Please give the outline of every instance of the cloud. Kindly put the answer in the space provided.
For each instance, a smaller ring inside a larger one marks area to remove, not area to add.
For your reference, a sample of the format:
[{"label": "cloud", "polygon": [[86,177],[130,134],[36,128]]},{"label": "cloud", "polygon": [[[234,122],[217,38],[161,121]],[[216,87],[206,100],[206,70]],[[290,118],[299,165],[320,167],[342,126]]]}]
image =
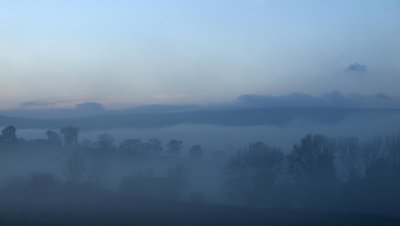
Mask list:
[{"label": "cloud", "polygon": [[47,109],[64,108],[68,108],[73,107],[76,103],[76,101],[68,100],[66,101],[30,101],[24,102],[19,105],[19,108],[24,109]]},{"label": "cloud", "polygon": [[344,72],[358,74],[365,74],[368,72],[368,68],[367,65],[360,64],[358,63],[353,63],[355,64],[350,64],[344,71]]},{"label": "cloud", "polygon": [[19,105],[19,108],[26,109],[35,109],[48,108],[50,104],[49,103],[45,103],[37,101],[26,101],[28,102],[24,102]]},{"label": "cloud", "polygon": [[77,104],[75,108],[76,110],[87,111],[104,111],[105,109],[105,108],[102,104],[95,102],[86,102],[78,104]]},{"label": "cloud", "polygon": [[91,107],[85,104],[93,105],[91,106],[94,107],[93,104],[97,104],[101,106],[101,107],[103,106],[99,104],[94,102],[83,102],[86,100],[77,99],[73,99],[71,100],[65,100],[45,101],[36,101],[38,100],[24,102],[20,104],[18,108],[20,109],[24,109],[28,110],[30,109],[34,110],[43,109],[64,109],[69,108],[67,109],[72,109],[76,108],[77,109],[81,109]]}]

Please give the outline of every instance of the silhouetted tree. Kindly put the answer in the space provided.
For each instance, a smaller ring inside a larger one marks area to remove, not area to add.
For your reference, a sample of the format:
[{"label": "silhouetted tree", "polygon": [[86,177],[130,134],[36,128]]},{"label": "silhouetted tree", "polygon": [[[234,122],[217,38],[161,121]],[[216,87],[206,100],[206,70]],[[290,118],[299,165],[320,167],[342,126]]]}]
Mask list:
[{"label": "silhouetted tree", "polygon": [[62,144],[62,140],[60,135],[56,132],[52,130],[48,130],[46,133],[47,141],[48,144],[56,146],[61,146]]},{"label": "silhouetted tree", "polygon": [[109,150],[114,148],[114,145],[115,141],[114,137],[109,134],[105,133],[106,134],[102,134],[97,137],[96,146],[101,149],[104,150]]},{"label": "silhouetted tree", "polygon": [[384,137],[380,136],[375,136],[365,141],[361,146],[362,158],[364,165],[364,177],[362,178],[362,182],[359,188],[360,198],[359,203],[359,207],[366,210],[376,212],[384,210],[388,211],[388,206],[394,198],[393,194],[395,194],[392,189],[392,179],[390,175],[391,170],[390,167],[390,159],[388,159],[388,152]]},{"label": "silhouetted tree", "polygon": [[155,138],[150,139],[147,143],[148,143],[150,152],[155,155],[160,154],[163,150],[162,143],[159,139]]},{"label": "silhouetted tree", "polygon": [[294,198],[293,202],[299,202],[303,207],[310,208],[319,208],[328,209],[333,207],[327,204],[332,204],[335,199],[336,185],[336,175],[335,158],[334,154],[335,146],[334,142],[330,139],[322,135],[313,135],[309,134],[302,139],[299,144],[295,145],[292,151],[288,156],[288,172],[296,189],[294,191],[296,195]]},{"label": "silhouetted tree", "polygon": [[316,183],[321,184],[329,184],[334,182],[336,178],[334,159],[335,159],[334,152],[335,149],[334,142],[330,139],[322,135],[313,135],[309,134],[301,140],[300,144],[295,145],[293,151],[288,155],[289,171],[290,174],[295,181],[299,181],[312,184]]},{"label": "silhouetted tree", "polygon": [[235,198],[240,200],[243,204],[250,205],[257,205],[265,202],[270,191],[275,186],[283,172],[285,157],[282,151],[278,149],[270,147],[261,142],[257,142],[249,145],[248,147],[236,153],[227,163],[224,168],[225,182],[226,187],[231,195]]},{"label": "silhouetted tree", "polygon": [[186,166],[182,164],[178,164],[172,166],[167,169],[165,174],[175,191],[176,198],[179,199],[185,189],[189,186],[189,182],[191,173],[191,170]]},{"label": "silhouetted tree", "polygon": [[82,155],[77,152],[74,152],[69,158],[65,160],[63,168],[63,172],[67,180],[67,181],[74,182],[76,183],[81,181],[83,179],[86,167],[86,163]]},{"label": "silhouetted tree", "polygon": [[78,141],[78,137],[79,129],[75,127],[64,127],[60,129],[60,133],[63,139],[64,143],[64,145],[68,146],[77,145]]},{"label": "silhouetted tree", "polygon": [[176,155],[180,154],[180,153],[183,148],[183,141],[181,140],[170,140],[167,145],[167,153]]},{"label": "silhouetted tree", "polygon": [[3,142],[8,143],[13,143],[17,142],[16,129],[15,127],[10,125],[11,126],[8,126],[3,129],[2,128],[0,140]]},{"label": "silhouetted tree", "polygon": [[89,180],[93,183],[97,185],[101,185],[104,183],[107,172],[109,168],[107,162],[100,158],[96,157],[90,161],[90,162],[89,166],[87,170],[87,175]]},{"label": "silhouetted tree", "polygon": [[389,164],[389,181],[390,181],[389,185],[390,187],[388,192],[392,195],[389,197],[390,203],[390,211],[394,213],[399,217],[400,215],[400,186],[400,134],[395,135],[390,135],[386,137],[386,141],[387,157]]},{"label": "silhouetted tree", "polygon": [[204,153],[203,152],[202,146],[200,145],[193,145],[190,149],[189,151],[189,155],[193,158],[199,158],[203,157]]},{"label": "silhouetted tree", "polygon": [[352,181],[360,176],[360,157],[361,157],[359,141],[357,137],[351,136],[345,137],[339,137],[337,140],[336,146],[338,158],[339,166],[343,174],[344,180],[348,182]]},{"label": "silhouetted tree", "polygon": [[388,167],[385,157],[385,142],[382,136],[374,136],[366,141],[362,146],[362,150],[363,154],[362,158],[364,163],[365,175],[366,179],[373,180],[383,179],[386,175],[387,165]]},{"label": "silhouetted tree", "polygon": [[386,142],[387,152],[388,158],[390,162],[391,172],[392,170],[392,175],[391,175],[393,180],[396,181],[400,182],[400,134],[396,134],[398,135],[390,135],[386,137]]},{"label": "silhouetted tree", "polygon": [[143,150],[143,142],[139,139],[126,139],[120,144],[119,149],[120,150],[126,153],[135,154],[142,154]]}]

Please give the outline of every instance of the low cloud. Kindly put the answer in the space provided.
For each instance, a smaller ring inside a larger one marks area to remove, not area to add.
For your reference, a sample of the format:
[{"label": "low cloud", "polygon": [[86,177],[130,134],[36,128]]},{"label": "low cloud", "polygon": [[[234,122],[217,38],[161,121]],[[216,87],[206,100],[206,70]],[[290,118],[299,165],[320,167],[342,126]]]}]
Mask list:
[{"label": "low cloud", "polygon": [[86,102],[78,104],[77,104],[75,108],[76,110],[89,111],[104,111],[105,109],[105,108],[102,104],[95,102]]},{"label": "low cloud", "polygon": [[19,106],[20,109],[48,109],[67,108],[72,108],[76,105],[77,101],[75,100],[63,100],[61,101],[29,101],[21,103]]},{"label": "low cloud", "polygon": [[50,103],[46,103],[37,101],[26,101],[28,102],[24,102],[19,105],[19,108],[26,109],[36,109],[49,108],[50,104],[51,105]]},{"label": "low cloud", "polygon": [[355,64],[351,64],[343,71],[347,73],[362,74],[366,74],[368,72],[368,68],[367,65],[360,64],[358,63],[353,63]]},{"label": "low cloud", "polygon": [[85,102],[85,100],[74,99],[72,100],[66,100],[44,101],[36,101],[38,100],[24,102],[19,105],[18,109],[29,110],[51,109],[67,109],[88,110],[100,110],[105,108],[100,104],[96,102]]}]

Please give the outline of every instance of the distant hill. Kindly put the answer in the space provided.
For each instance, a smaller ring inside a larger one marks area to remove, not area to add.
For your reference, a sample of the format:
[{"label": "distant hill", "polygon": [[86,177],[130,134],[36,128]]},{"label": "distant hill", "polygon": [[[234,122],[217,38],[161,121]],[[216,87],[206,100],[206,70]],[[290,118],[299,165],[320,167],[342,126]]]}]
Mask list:
[{"label": "distant hill", "polygon": [[203,124],[227,126],[256,126],[260,125],[279,126],[283,126],[297,120],[318,124],[331,124],[339,122],[344,119],[351,116],[371,115],[384,117],[388,115],[400,115],[400,109],[376,109],[354,108],[309,107],[283,107],[281,108],[264,108],[242,109],[202,110],[198,110],[178,112],[150,112],[146,113],[136,112],[118,113],[103,115],[99,115],[75,118],[55,119],[40,119],[18,118],[0,116],[0,126],[14,125],[18,128],[59,128],[65,126],[75,126],[85,130],[93,130],[123,128],[157,128],[166,127],[183,124]]},{"label": "distant hill", "polygon": [[202,105],[186,104],[181,105],[167,104],[154,104],[138,106],[132,108],[120,109],[108,109],[100,103],[94,102],[89,102],[77,103],[75,107],[63,108],[57,107],[58,102],[43,102],[31,101],[22,103],[18,108],[9,110],[0,111],[0,115],[3,115],[22,118],[47,119],[58,119],[113,115],[123,115],[145,113],[178,113],[198,111],[235,110],[245,109],[278,108],[380,108],[388,109],[400,107],[400,100],[391,97],[383,93],[378,93],[374,95],[365,95],[358,93],[344,94],[336,90],[318,96],[314,96],[302,93],[294,93],[276,96],[270,95],[260,95],[248,94],[240,96],[232,101],[224,103]]}]

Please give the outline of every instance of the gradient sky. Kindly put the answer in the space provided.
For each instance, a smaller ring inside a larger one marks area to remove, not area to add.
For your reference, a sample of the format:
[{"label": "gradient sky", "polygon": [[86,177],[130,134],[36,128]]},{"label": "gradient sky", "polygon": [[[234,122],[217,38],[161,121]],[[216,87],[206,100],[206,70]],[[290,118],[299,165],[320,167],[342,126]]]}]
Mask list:
[{"label": "gradient sky", "polygon": [[[359,92],[365,94],[381,92],[400,98],[400,1],[392,0],[184,0],[0,0],[0,109],[19,107],[21,103],[31,101],[56,103],[60,106],[83,101],[98,101],[112,108],[116,108],[155,103],[186,103],[203,104],[229,101],[243,94],[258,94],[279,95],[294,92],[317,94],[337,90],[347,93]],[[363,65],[363,71],[345,70],[356,63]]]}]

